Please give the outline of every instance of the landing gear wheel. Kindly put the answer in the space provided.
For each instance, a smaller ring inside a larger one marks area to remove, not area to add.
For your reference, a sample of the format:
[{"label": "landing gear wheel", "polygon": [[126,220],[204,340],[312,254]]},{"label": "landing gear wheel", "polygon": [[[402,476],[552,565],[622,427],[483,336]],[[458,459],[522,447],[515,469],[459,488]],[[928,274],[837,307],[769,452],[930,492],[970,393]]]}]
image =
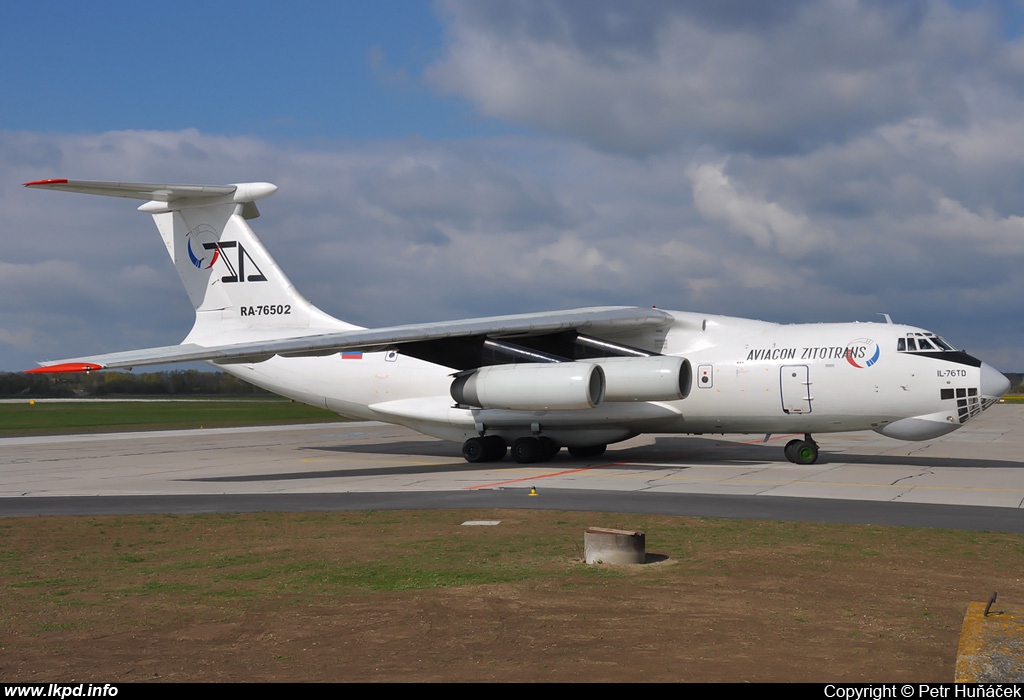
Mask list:
[{"label": "landing gear wheel", "polygon": [[607,445],[603,444],[595,445],[573,447],[569,447],[568,451],[571,456],[578,459],[582,459],[595,458],[600,456],[607,450]]},{"label": "landing gear wheel", "polygon": [[514,461],[521,464],[534,463],[540,461],[542,453],[541,443],[538,439],[531,437],[523,437],[514,441],[511,447],[511,453]]},{"label": "landing gear wheel", "polygon": [[795,451],[796,456],[795,463],[802,465],[810,465],[815,463],[818,459],[819,451],[817,444],[812,441],[803,441]]},{"label": "landing gear wheel", "polygon": [[793,439],[786,444],[784,448],[784,453],[788,461],[795,463],[797,463],[796,450],[802,442],[800,439]]},{"label": "landing gear wheel", "polygon": [[557,455],[561,448],[554,440],[546,437],[540,437],[539,441],[541,448],[541,457],[540,461],[549,461]]},{"label": "landing gear wheel", "polygon": [[809,434],[803,440],[795,439],[790,441],[784,448],[785,455],[789,461],[799,465],[809,465],[813,464],[817,461],[819,454],[819,448]]},{"label": "landing gear wheel", "polygon": [[488,452],[487,445],[483,438],[475,437],[477,438],[471,438],[465,441],[462,446],[462,454],[465,460],[470,463],[478,463],[488,461]]},{"label": "landing gear wheel", "polygon": [[500,461],[504,458],[508,450],[508,446],[504,439],[499,436],[493,435],[482,438],[487,452],[487,461]]},{"label": "landing gear wheel", "polygon": [[503,459],[507,450],[507,445],[501,437],[497,436],[470,438],[463,443],[462,450],[463,456],[467,462],[476,463],[495,461]]}]

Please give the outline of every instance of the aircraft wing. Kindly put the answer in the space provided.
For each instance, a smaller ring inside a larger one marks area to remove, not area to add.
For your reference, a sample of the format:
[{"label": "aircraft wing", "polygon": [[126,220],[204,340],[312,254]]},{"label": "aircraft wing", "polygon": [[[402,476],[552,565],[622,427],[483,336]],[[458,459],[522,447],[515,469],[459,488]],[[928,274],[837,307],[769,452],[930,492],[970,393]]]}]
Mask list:
[{"label": "aircraft wing", "polygon": [[372,351],[405,344],[426,345],[467,338],[484,338],[491,339],[549,335],[567,331],[584,331],[588,334],[598,336],[668,326],[675,318],[665,311],[636,307],[595,307],[581,309],[490,317],[422,324],[412,324],[373,329],[362,329],[322,334],[210,346],[186,344],[44,362],[28,373],[48,373],[131,368],[140,366],[198,361],[209,361],[221,364],[259,362],[276,355],[292,357],[328,355],[347,350]]}]

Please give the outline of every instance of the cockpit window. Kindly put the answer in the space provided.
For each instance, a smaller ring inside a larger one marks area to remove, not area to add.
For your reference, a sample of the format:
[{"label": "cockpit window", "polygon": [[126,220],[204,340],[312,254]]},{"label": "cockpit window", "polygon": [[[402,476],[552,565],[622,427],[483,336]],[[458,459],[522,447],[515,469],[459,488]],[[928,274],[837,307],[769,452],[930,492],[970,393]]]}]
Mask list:
[{"label": "cockpit window", "polygon": [[906,337],[897,339],[897,352],[955,352],[955,348],[943,339],[935,334],[926,332],[914,332],[912,333],[907,333]]}]

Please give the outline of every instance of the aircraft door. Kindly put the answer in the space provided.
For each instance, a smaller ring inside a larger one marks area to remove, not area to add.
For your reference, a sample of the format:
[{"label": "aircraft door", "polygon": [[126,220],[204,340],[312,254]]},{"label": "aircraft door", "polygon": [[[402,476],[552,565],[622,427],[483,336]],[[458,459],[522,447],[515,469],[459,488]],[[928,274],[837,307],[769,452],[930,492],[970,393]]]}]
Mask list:
[{"label": "aircraft door", "polygon": [[812,409],[812,397],[810,392],[809,369],[807,365],[787,365],[780,368],[780,379],[782,407],[785,414],[809,414]]}]

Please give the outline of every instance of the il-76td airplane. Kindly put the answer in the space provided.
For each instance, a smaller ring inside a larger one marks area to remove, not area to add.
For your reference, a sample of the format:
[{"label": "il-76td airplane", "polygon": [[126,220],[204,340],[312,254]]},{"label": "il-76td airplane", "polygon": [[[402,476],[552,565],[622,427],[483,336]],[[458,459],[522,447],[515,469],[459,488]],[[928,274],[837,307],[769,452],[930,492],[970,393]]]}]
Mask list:
[{"label": "il-76td airplane", "polygon": [[797,464],[814,464],[820,452],[811,434],[869,429],[902,440],[927,440],[949,433],[979,414],[1008,391],[1009,381],[993,368],[924,329],[891,323],[780,324],[705,314],[630,307],[602,307],[366,329],[331,317],[301,297],[246,223],[259,215],[255,202],[278,190],[269,182],[213,186],[98,182],[57,179],[25,183],[30,187],[146,200],[138,209],[151,214],[197,314],[194,326],[180,345],[47,362],[29,372],[75,372],[202,360],[270,391],[356,419],[382,420],[458,443],[467,462],[501,461],[510,449],[516,463],[548,461],[564,447],[576,458],[599,457],[608,445],[644,433],[740,433],[804,435],[786,444],[785,457]]}]

